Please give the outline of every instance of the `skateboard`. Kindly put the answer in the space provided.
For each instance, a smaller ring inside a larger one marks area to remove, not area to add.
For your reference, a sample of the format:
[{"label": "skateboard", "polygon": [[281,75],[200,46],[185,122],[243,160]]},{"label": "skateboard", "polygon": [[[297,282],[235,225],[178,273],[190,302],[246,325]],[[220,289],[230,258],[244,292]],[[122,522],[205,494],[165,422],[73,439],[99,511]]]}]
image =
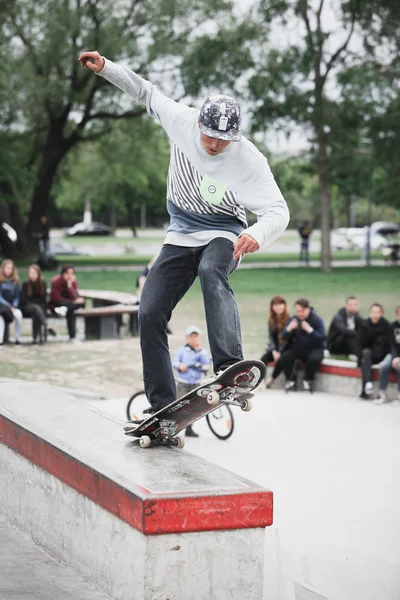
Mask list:
[{"label": "skateboard", "polygon": [[125,425],[124,429],[126,435],[139,438],[139,443],[142,448],[158,445],[183,447],[184,443],[183,438],[177,437],[179,433],[193,423],[223,405],[239,406],[245,412],[251,411],[253,392],[263,380],[266,374],[266,366],[260,361],[243,360],[229,367],[218,376],[206,380],[195,389],[150,416],[140,424]]}]

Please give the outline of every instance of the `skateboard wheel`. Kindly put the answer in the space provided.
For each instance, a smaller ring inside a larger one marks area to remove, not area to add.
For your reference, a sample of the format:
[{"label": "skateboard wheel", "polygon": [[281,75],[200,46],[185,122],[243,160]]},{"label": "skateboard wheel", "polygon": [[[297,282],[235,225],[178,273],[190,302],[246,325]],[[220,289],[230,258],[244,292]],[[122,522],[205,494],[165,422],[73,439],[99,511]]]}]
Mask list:
[{"label": "skateboard wheel", "polygon": [[216,405],[219,403],[220,399],[218,392],[214,391],[212,391],[208,394],[207,399],[208,404],[212,405]]},{"label": "skateboard wheel", "polygon": [[148,436],[145,435],[140,438],[139,443],[141,448],[147,448],[151,446],[151,438]]},{"label": "skateboard wheel", "polygon": [[183,437],[179,436],[177,438],[177,447],[182,449],[185,445],[185,439]]},{"label": "skateboard wheel", "polygon": [[243,404],[241,408],[243,412],[249,412],[252,408],[252,403],[251,399],[246,399],[248,400],[243,400]]}]

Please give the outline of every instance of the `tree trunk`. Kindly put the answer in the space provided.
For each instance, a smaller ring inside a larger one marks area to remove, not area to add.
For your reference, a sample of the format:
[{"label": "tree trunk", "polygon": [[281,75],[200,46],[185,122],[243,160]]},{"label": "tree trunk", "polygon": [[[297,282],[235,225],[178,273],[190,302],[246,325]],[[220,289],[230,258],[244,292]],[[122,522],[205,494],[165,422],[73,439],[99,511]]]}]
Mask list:
[{"label": "tree trunk", "polygon": [[331,207],[329,165],[329,158],[326,152],[326,148],[319,148],[317,162],[317,168],[319,180],[319,192],[321,212],[321,270],[324,272],[329,272],[332,270],[331,259]]},{"label": "tree trunk", "polygon": [[116,209],[115,202],[112,202],[111,206],[110,204],[110,218],[109,225],[113,235],[115,235],[117,225],[116,220]]},{"label": "tree trunk", "polygon": [[41,216],[46,215],[49,206],[51,194],[51,190],[57,171],[62,160],[67,153],[77,140],[72,138],[66,139],[63,134],[66,119],[63,117],[51,123],[47,139],[42,152],[41,164],[38,171],[37,180],[32,196],[31,207],[26,228],[26,235],[28,239],[32,239],[32,235]]},{"label": "tree trunk", "polygon": [[316,77],[315,104],[314,123],[317,141],[316,164],[319,182],[320,213],[321,223],[321,269],[324,273],[332,271],[331,256],[331,201],[330,178],[330,158],[328,153],[325,129],[325,116],[324,112],[325,104],[325,100],[323,94],[323,81],[320,76],[318,71]]},{"label": "tree trunk", "polygon": [[129,193],[125,193],[124,196],[125,204],[129,223],[134,237],[137,237],[137,230],[135,213],[133,207],[130,195]]}]

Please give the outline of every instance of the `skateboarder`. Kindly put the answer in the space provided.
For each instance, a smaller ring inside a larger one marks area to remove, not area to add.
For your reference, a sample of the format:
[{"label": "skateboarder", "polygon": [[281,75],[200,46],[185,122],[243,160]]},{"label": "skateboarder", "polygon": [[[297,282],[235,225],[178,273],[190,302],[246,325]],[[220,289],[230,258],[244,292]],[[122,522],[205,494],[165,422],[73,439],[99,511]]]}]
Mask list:
[{"label": "skateboarder", "polygon": [[[178,349],[172,362],[173,367],[177,372],[177,397],[180,398],[197,387],[199,386],[204,374],[210,368],[211,359],[207,350],[201,347],[200,338],[200,329],[194,325],[186,327],[186,345]],[[200,436],[190,426],[186,428],[186,436],[193,437]]]},{"label": "skateboarder", "polygon": [[[171,155],[167,186],[167,208],[170,215],[170,223],[164,245],[146,280],[140,303],[139,321],[145,390],[152,408],[156,411],[167,405],[176,398],[176,388],[168,346],[167,325],[174,308],[199,276],[204,299],[209,341],[215,373],[243,359],[238,306],[227,278],[236,268],[243,254],[257,251],[262,245],[271,243],[282,234],[289,222],[288,208],[271,172],[266,158],[242,135],[240,127],[240,109],[237,101],[224,94],[207,98],[200,111],[174,101],[163,94],[153,85],[128,68],[104,58],[97,52],[84,52],[79,58],[80,63],[126,92],[137,102],[145,106],[148,113],[160,123],[170,139]],[[257,222],[247,229],[246,208],[257,216]]]}]

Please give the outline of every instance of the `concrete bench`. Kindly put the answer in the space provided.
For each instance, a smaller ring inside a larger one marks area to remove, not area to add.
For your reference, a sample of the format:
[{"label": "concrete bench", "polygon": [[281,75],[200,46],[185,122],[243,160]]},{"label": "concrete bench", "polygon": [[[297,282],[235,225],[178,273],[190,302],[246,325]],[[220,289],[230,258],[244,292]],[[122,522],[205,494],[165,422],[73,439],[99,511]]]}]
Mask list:
[{"label": "concrete bench", "polygon": [[75,312],[76,316],[84,317],[85,323],[85,339],[114,339],[119,336],[122,315],[129,314],[129,328],[131,335],[138,335],[138,305],[126,305],[118,304],[116,305],[77,309]]},{"label": "concrete bench", "polygon": [[134,442],[124,436],[120,421],[51,386],[34,383],[2,383],[0,387],[0,512],[47,550],[117,600],[198,600],[202,598],[209,600],[260,600],[263,596],[264,550],[265,527],[272,525],[272,492],[186,452],[175,448],[154,448],[144,451]]},{"label": "concrete bench", "polygon": [[[356,362],[351,361],[339,360],[332,358],[325,358],[318,368],[315,379],[314,386],[315,391],[338,393],[357,396],[361,390],[361,371]],[[391,395],[395,396],[397,388],[397,377],[395,373],[390,373],[388,390]],[[379,380],[379,365],[374,365],[372,369],[373,381],[376,388]],[[303,366],[299,361],[297,372],[299,382],[302,377]],[[283,387],[283,375],[274,383],[274,388]],[[271,362],[269,366],[274,365]]]}]

